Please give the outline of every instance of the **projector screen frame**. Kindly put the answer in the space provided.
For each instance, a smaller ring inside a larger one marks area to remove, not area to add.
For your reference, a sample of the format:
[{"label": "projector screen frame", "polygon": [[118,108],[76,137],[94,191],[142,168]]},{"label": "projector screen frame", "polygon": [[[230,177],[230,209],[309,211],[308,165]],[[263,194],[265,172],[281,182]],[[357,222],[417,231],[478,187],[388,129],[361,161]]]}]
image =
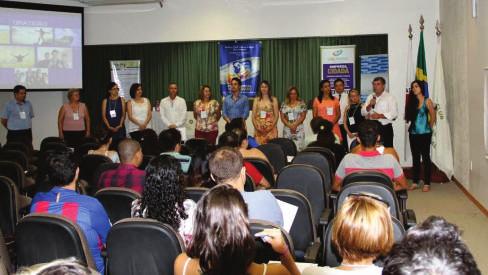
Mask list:
[{"label": "projector screen frame", "polygon": [[[50,11],[56,12],[77,13],[81,14],[81,82],[82,87],[51,88],[43,89],[34,89],[26,87],[28,92],[35,92],[58,91],[66,91],[71,88],[80,88],[80,90],[83,90],[83,74],[84,70],[83,66],[84,46],[84,7],[58,5],[46,4],[32,3],[12,1],[0,1],[0,8],[10,8],[31,10]],[[0,92],[13,92],[13,87],[9,89],[4,89],[0,88]]]}]

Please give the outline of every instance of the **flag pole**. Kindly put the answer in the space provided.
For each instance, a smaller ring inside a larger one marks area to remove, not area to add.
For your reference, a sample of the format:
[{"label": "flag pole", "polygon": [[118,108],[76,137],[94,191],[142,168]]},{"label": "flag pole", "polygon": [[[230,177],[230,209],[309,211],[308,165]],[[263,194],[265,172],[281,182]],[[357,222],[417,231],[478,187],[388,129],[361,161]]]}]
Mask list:
[{"label": "flag pole", "polygon": [[[414,69],[409,66],[414,64],[411,64],[412,58],[412,44],[413,32],[411,24],[409,24],[408,28],[409,48],[407,56],[406,81],[406,89],[405,104],[408,97],[409,89],[409,81],[411,81],[410,76],[411,72],[410,71]],[[407,160],[407,151],[408,131],[407,124],[405,124],[404,131],[404,152],[403,157],[404,155],[404,162],[408,161]]]}]

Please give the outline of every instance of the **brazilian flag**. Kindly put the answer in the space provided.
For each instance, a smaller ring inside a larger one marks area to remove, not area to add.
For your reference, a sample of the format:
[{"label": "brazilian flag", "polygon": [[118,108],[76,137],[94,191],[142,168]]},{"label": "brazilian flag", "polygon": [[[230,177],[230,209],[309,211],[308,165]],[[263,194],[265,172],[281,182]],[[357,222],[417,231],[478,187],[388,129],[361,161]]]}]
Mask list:
[{"label": "brazilian flag", "polygon": [[417,80],[424,81],[424,85],[423,89],[425,93],[425,97],[429,97],[428,83],[427,80],[427,68],[425,56],[425,49],[424,44],[423,31],[421,31],[417,58],[417,62],[415,79]]}]

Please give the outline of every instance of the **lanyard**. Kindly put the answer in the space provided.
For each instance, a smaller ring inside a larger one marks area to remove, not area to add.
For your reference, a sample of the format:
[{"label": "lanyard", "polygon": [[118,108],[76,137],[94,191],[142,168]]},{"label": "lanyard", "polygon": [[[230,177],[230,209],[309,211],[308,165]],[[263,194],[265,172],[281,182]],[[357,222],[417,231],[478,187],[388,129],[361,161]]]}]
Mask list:
[{"label": "lanyard", "polygon": [[115,102],[115,106],[112,110],[112,100],[108,99],[109,101],[109,109],[112,111],[116,109],[117,108],[118,100],[118,98]]}]

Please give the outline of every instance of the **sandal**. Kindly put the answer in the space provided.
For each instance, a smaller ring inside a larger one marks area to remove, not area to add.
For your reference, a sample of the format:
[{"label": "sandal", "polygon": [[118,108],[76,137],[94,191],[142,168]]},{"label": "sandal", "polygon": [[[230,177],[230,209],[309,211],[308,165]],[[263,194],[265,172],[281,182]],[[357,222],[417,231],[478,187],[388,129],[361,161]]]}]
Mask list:
[{"label": "sandal", "polygon": [[430,190],[430,185],[424,185],[422,191],[423,192],[429,192]]},{"label": "sandal", "polygon": [[418,184],[414,183],[407,189],[411,191],[417,189],[418,188]]}]

